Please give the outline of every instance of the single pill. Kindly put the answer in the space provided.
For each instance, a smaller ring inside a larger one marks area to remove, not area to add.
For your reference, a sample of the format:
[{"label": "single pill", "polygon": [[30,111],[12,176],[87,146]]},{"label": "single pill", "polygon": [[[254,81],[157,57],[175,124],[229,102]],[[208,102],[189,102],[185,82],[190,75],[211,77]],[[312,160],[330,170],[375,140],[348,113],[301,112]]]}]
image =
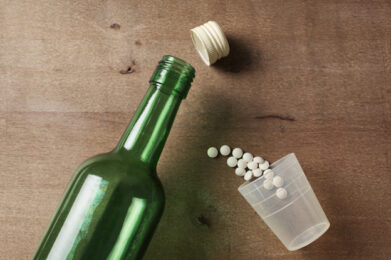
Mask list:
[{"label": "single pill", "polygon": [[262,169],[261,171],[258,167],[257,169],[253,170],[253,176],[256,177],[260,177],[262,174]]},{"label": "single pill", "polygon": [[217,157],[218,153],[218,152],[217,148],[213,147],[211,147],[207,150],[207,154],[210,158],[214,158]]},{"label": "single pill", "polygon": [[279,176],[275,176],[273,179],[273,185],[277,187],[278,187],[278,188],[283,186],[284,182],[283,178]]},{"label": "single pill", "polygon": [[267,179],[263,182],[263,186],[266,190],[270,190],[273,189],[274,186],[273,185],[272,181],[268,179]]},{"label": "single pill", "polygon": [[265,163],[263,162],[265,161],[262,157],[256,156],[258,157],[254,157],[253,161],[259,164]]},{"label": "single pill", "polygon": [[244,176],[244,180],[247,181],[251,180],[253,176],[253,172],[251,171],[247,171]]},{"label": "single pill", "polygon": [[276,195],[279,199],[283,199],[287,198],[288,193],[287,193],[286,189],[282,188],[278,188],[276,191]]},{"label": "single pill", "polygon": [[234,157],[229,157],[227,160],[227,165],[230,167],[235,167],[237,164],[237,159]]},{"label": "single pill", "polygon": [[234,148],[232,152],[232,155],[236,158],[238,159],[242,157],[243,153],[243,150],[240,148]]},{"label": "single pill", "polygon": [[253,155],[250,153],[244,153],[243,158],[243,159],[245,162],[249,162],[253,160]]},{"label": "single pill", "polygon": [[264,171],[263,174],[264,175],[266,179],[272,179],[274,176],[274,172],[270,169],[268,169]]},{"label": "single pill", "polygon": [[252,161],[251,161],[247,163],[247,167],[251,170],[254,170],[258,168],[258,164],[256,162]]},{"label": "single pill", "polygon": [[259,168],[262,170],[267,170],[269,167],[269,162],[265,160],[262,164],[259,164]]},{"label": "single pill", "polygon": [[236,168],[235,170],[235,174],[238,176],[244,176],[246,172],[244,168]]},{"label": "single pill", "polygon": [[230,154],[231,150],[229,146],[228,145],[224,145],[220,147],[220,153],[224,156],[228,156]]},{"label": "single pill", "polygon": [[238,167],[241,168],[245,169],[247,166],[247,161],[246,163],[243,159],[239,159],[237,163]]}]

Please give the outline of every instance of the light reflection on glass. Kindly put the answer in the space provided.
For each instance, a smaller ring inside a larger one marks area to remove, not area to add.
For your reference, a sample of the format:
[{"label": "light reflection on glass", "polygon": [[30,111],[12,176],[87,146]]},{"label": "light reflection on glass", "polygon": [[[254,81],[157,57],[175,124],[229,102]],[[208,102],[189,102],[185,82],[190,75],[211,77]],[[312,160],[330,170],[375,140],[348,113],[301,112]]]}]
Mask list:
[{"label": "light reflection on glass", "polygon": [[100,177],[95,175],[88,175],[83,184],[77,196],[59,233],[48,255],[47,260],[62,260],[73,254],[73,252],[78,243],[84,236],[87,231],[91,221],[92,214],[101,201],[105,192],[106,192],[108,183]]},{"label": "light reflection on glass", "polygon": [[129,208],[128,209],[123,225],[118,238],[108,258],[108,260],[122,259],[131,241],[132,241],[143,218],[144,212],[146,207],[146,203],[145,199],[137,198],[133,198]]},{"label": "light reflection on glass", "polygon": [[153,112],[151,108],[153,104],[154,104],[157,97],[157,92],[155,92],[151,97],[148,102],[142,113],[135,124],[131,131],[131,132],[125,142],[124,147],[126,150],[130,150],[135,144],[138,139],[145,124],[147,124],[147,119],[149,119],[149,115]]}]

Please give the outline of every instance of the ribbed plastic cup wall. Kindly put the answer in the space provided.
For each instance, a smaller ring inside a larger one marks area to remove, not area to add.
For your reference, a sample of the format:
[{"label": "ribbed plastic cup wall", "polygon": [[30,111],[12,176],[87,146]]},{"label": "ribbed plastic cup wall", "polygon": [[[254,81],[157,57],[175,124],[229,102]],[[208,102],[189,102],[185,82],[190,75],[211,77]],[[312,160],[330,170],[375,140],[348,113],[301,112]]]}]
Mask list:
[{"label": "ribbed plastic cup wall", "polygon": [[297,159],[294,153],[291,153],[272,164],[270,168],[274,171],[274,176],[281,176],[284,180],[284,184],[283,188],[287,189],[288,195],[285,199],[279,199],[276,195],[276,188],[268,190],[263,187],[263,183],[265,179],[263,176],[251,182],[241,185],[238,189],[241,194],[264,221],[285,246],[288,250],[292,251],[297,250],[313,242],[326,232],[330,224]]}]

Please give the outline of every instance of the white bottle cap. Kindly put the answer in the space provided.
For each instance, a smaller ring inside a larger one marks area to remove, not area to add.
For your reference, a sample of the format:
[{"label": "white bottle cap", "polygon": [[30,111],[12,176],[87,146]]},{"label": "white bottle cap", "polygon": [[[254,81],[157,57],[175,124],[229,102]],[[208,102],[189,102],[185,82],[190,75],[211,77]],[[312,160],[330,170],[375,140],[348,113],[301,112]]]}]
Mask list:
[{"label": "white bottle cap", "polygon": [[219,59],[228,55],[230,50],[228,42],[223,32],[220,27],[217,23],[213,21],[208,22],[195,28],[191,29],[191,37],[194,45],[197,51],[204,62],[209,66],[214,63]]}]

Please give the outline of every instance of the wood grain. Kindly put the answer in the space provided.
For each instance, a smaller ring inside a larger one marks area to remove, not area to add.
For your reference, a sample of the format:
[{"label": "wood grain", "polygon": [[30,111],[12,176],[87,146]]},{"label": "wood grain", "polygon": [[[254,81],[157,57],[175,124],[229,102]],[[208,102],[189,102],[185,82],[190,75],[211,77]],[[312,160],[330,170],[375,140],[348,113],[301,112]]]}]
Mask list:
[{"label": "wood grain", "polygon": [[[195,66],[197,73],[192,89],[182,106],[163,154],[158,169],[167,195],[167,206],[161,222],[144,259],[389,259],[391,252],[391,135],[391,2],[386,0],[300,1],[180,1],[44,1],[0,1],[0,259],[30,259],[76,166],[91,155],[113,149],[146,90],[148,80],[161,55],[170,54],[183,58]],[[235,177],[222,159],[213,161],[206,157],[206,147],[222,144],[237,146],[273,161],[290,152],[296,153],[331,223],[331,229],[317,241],[302,250],[289,253],[236,191],[242,180]],[[205,66],[195,52],[189,37],[189,29],[212,19],[216,20],[227,33],[232,50],[230,56],[211,67]]]}]

